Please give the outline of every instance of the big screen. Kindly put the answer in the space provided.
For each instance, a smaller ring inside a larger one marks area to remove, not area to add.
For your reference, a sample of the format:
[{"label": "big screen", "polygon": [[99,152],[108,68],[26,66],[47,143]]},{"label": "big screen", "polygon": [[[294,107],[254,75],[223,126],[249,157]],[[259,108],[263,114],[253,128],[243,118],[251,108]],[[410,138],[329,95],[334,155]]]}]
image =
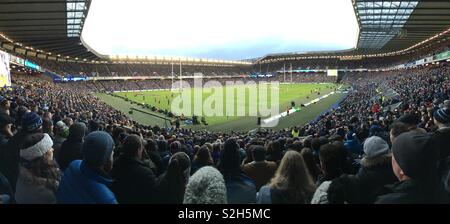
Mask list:
[{"label": "big screen", "polygon": [[7,87],[11,86],[10,69],[9,65],[10,61],[10,55],[7,53],[3,51],[0,51],[0,87],[4,87],[7,86]]}]

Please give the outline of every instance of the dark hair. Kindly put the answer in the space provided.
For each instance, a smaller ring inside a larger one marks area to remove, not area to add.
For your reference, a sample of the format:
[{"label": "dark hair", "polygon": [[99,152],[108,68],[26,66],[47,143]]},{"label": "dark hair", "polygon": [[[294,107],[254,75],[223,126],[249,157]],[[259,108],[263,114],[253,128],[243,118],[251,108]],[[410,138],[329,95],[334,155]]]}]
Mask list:
[{"label": "dark hair", "polygon": [[143,147],[143,143],[139,135],[131,134],[125,138],[122,148],[124,155],[131,156],[136,156],[137,153],[139,149],[140,149]]},{"label": "dark hair", "polygon": [[307,148],[311,148],[311,138],[306,138],[303,143],[304,147]]},{"label": "dark hair", "polygon": [[289,147],[288,149],[295,150],[293,151],[301,152],[302,148],[303,148],[303,144],[299,141],[294,141]]},{"label": "dark hair", "polygon": [[265,159],[265,152],[266,154],[264,147],[259,145],[253,145],[249,147],[252,155],[255,162],[264,161]]},{"label": "dark hair", "polygon": [[312,150],[309,148],[303,148],[301,152],[301,154],[305,163],[314,182],[316,182],[318,177],[321,173],[321,172],[315,160]]},{"label": "dark hair", "polygon": [[320,154],[319,158],[321,162],[326,176],[331,179],[335,178],[342,174],[342,154],[338,147],[335,145],[328,143],[329,144],[322,145],[320,148]]},{"label": "dark hair", "polygon": [[220,171],[221,171],[223,175],[228,174],[236,173],[241,171],[240,167],[241,165],[240,155],[238,149],[239,151],[239,147],[237,144],[235,139],[230,138],[224,143],[224,147],[220,154],[220,157],[218,167]]},{"label": "dark hair", "polygon": [[145,148],[147,152],[147,153],[154,152],[158,152],[158,146],[154,140],[150,139],[146,139],[147,143],[145,146]]},{"label": "dark hair", "polygon": [[162,175],[159,184],[159,190],[158,195],[160,199],[159,202],[164,203],[181,204],[183,201],[185,189],[188,180],[185,178],[184,171],[190,167],[190,161],[188,156],[184,152],[180,152],[173,155],[169,163],[167,171]]},{"label": "dark hair", "polygon": [[321,146],[321,142],[319,138],[313,138],[311,141],[311,149],[315,151],[319,151]]},{"label": "dark hair", "polygon": [[391,132],[394,137],[396,137],[405,132],[408,132],[409,130],[409,126],[406,124],[402,122],[395,122],[391,127]]},{"label": "dark hair", "polygon": [[42,125],[42,129],[43,133],[53,134],[50,132],[52,132],[51,127],[53,126],[53,122],[48,118],[44,118],[43,121]]},{"label": "dark hair", "polygon": [[209,151],[208,147],[206,145],[202,145],[204,146],[200,147],[196,153],[194,160],[199,162],[204,165],[211,165],[213,164],[213,160]]},{"label": "dark hair", "polygon": [[329,204],[334,204],[355,203],[360,203],[358,184],[356,177],[351,175],[344,174],[337,178],[336,178],[331,182],[327,191],[327,197]]}]

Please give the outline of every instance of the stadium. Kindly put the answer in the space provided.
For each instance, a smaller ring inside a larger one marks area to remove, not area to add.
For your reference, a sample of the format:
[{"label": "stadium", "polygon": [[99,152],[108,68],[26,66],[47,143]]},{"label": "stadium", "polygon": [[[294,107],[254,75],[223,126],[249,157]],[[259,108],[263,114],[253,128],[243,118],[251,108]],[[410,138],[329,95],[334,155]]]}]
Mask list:
[{"label": "stadium", "polygon": [[[323,0],[307,1],[282,0],[278,1],[155,1],[75,0],[0,0],[0,204],[403,204],[450,204],[450,1]],[[258,18],[250,17],[249,12],[258,4]]]}]

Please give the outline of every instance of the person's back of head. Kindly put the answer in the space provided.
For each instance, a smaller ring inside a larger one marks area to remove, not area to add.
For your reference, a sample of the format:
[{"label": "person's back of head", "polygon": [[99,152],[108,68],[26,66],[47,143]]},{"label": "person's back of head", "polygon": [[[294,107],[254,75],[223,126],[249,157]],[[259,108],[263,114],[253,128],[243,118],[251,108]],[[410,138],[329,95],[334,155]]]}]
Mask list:
[{"label": "person's back of head", "polygon": [[339,177],[332,180],[327,191],[327,198],[329,204],[343,204],[358,203],[360,202],[359,189],[358,181],[356,177],[352,175],[343,174]]},{"label": "person's back of head", "polygon": [[263,146],[257,145],[252,145],[250,148],[253,158],[255,162],[260,162],[265,160],[265,156],[266,152]]},{"label": "person's back of head", "polygon": [[143,143],[141,137],[135,134],[133,134],[126,137],[123,145],[122,148],[124,155],[131,157],[143,158],[142,157]]},{"label": "person's back of head", "polygon": [[26,167],[32,173],[36,176],[46,178],[50,178],[57,179],[56,165],[53,162],[53,150],[52,148],[53,142],[51,138],[48,134],[44,133],[33,133],[35,134],[27,135],[23,140],[23,145],[22,145],[19,153],[22,166]]},{"label": "person's back of head", "polygon": [[340,149],[339,151],[339,148],[332,144],[328,143],[329,144],[322,145],[320,148],[320,153],[319,157],[321,166],[325,174],[331,178],[333,178],[339,176],[342,172],[342,153]]},{"label": "person's back of head", "polygon": [[223,150],[221,152],[218,166],[220,171],[224,174],[227,173],[232,173],[239,172],[241,163],[240,160],[239,146],[237,144],[235,139],[229,138],[231,139],[226,140],[224,144]]},{"label": "person's back of head", "polygon": [[392,159],[393,171],[400,181],[410,179],[414,179],[426,182],[433,181],[437,174],[438,151],[433,149],[432,145],[433,143],[433,138],[431,134],[427,133],[426,134],[410,131],[401,134],[396,138],[392,146],[392,152],[393,154]]},{"label": "person's back of head", "polygon": [[101,131],[96,131],[87,135],[84,140],[81,150],[81,153],[83,157],[83,160],[86,164],[89,167],[93,170],[108,173],[112,168],[112,157],[114,145],[114,142],[112,138],[108,133]]},{"label": "person's back of head", "polygon": [[82,142],[88,130],[86,126],[83,122],[76,122],[70,126],[69,131],[68,139],[70,139],[74,141],[77,141]]},{"label": "person's back of head", "polygon": [[158,152],[158,146],[156,142],[152,139],[146,139],[147,143],[145,146],[145,148],[148,153],[151,152]]},{"label": "person's back of head", "polygon": [[191,165],[189,157],[186,153],[182,152],[178,152],[171,156],[169,162],[167,171],[161,176],[159,184],[159,191],[160,203],[182,203],[184,195],[185,187],[189,180],[190,170]]},{"label": "person's back of head", "polygon": [[164,140],[158,140],[157,142],[158,150],[160,153],[163,152],[167,152],[168,150],[168,145],[166,141]]},{"label": "person's back of head", "polygon": [[88,124],[89,132],[97,131],[100,130],[100,126],[99,122],[98,122],[94,120],[90,120]]},{"label": "person's back of head", "polygon": [[315,160],[312,150],[309,148],[304,148],[301,150],[301,154],[304,161],[307,167],[310,174],[314,181],[317,180],[318,175],[321,173],[319,168]]},{"label": "person's back of head", "polygon": [[294,203],[309,203],[313,194],[314,194],[315,189],[313,181],[308,171],[307,165],[305,163],[300,153],[292,150],[288,150],[285,154],[276,172],[269,185],[271,188],[283,191],[287,194],[288,199]]},{"label": "person's back of head", "polygon": [[195,160],[200,162],[204,164],[211,165],[213,164],[213,161],[211,155],[207,146],[205,145],[204,144],[201,148],[200,146],[196,154],[195,159]]},{"label": "person's back of head", "polygon": [[216,169],[210,166],[205,166],[200,169],[194,173],[192,177],[190,177],[188,185],[187,185],[183,203],[186,204],[226,204],[227,202],[226,188],[224,180],[222,174]]},{"label": "person's back of head", "polygon": [[311,141],[311,148],[313,151],[317,151],[316,152],[320,150],[321,142],[319,138],[313,138]]},{"label": "person's back of head", "polygon": [[409,130],[409,126],[401,122],[395,122],[391,125],[390,134],[390,139],[391,143],[393,143],[396,137],[403,133],[410,131]]},{"label": "person's back of head", "polygon": [[411,113],[407,113],[403,115],[397,120],[397,122],[401,122],[406,125],[408,126],[409,130],[415,129],[420,122],[420,119],[418,115]]}]

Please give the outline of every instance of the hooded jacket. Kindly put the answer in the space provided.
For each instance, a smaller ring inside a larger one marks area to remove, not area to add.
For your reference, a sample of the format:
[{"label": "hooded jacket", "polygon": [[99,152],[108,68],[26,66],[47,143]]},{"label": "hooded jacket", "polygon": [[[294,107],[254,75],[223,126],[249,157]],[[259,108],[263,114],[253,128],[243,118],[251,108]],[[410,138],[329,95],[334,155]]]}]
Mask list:
[{"label": "hooded jacket", "polygon": [[143,162],[135,158],[133,158],[123,155],[122,154],[114,164],[112,172],[112,176],[114,180],[112,186],[112,190],[116,196],[119,203],[154,203],[155,201],[156,177],[150,167],[146,166]]},{"label": "hooded jacket", "polygon": [[85,162],[80,160],[74,160],[69,166],[64,173],[57,191],[57,199],[58,203],[69,204],[117,204],[117,202],[114,193],[108,188],[112,183],[112,179],[101,175],[87,166]]},{"label": "hooded jacket", "polygon": [[398,180],[394,173],[393,173],[390,154],[386,154],[373,158],[363,158],[361,161],[361,167],[358,172],[355,176],[360,184],[361,198],[361,203],[373,203],[379,195],[384,185],[393,184],[398,181]]}]

